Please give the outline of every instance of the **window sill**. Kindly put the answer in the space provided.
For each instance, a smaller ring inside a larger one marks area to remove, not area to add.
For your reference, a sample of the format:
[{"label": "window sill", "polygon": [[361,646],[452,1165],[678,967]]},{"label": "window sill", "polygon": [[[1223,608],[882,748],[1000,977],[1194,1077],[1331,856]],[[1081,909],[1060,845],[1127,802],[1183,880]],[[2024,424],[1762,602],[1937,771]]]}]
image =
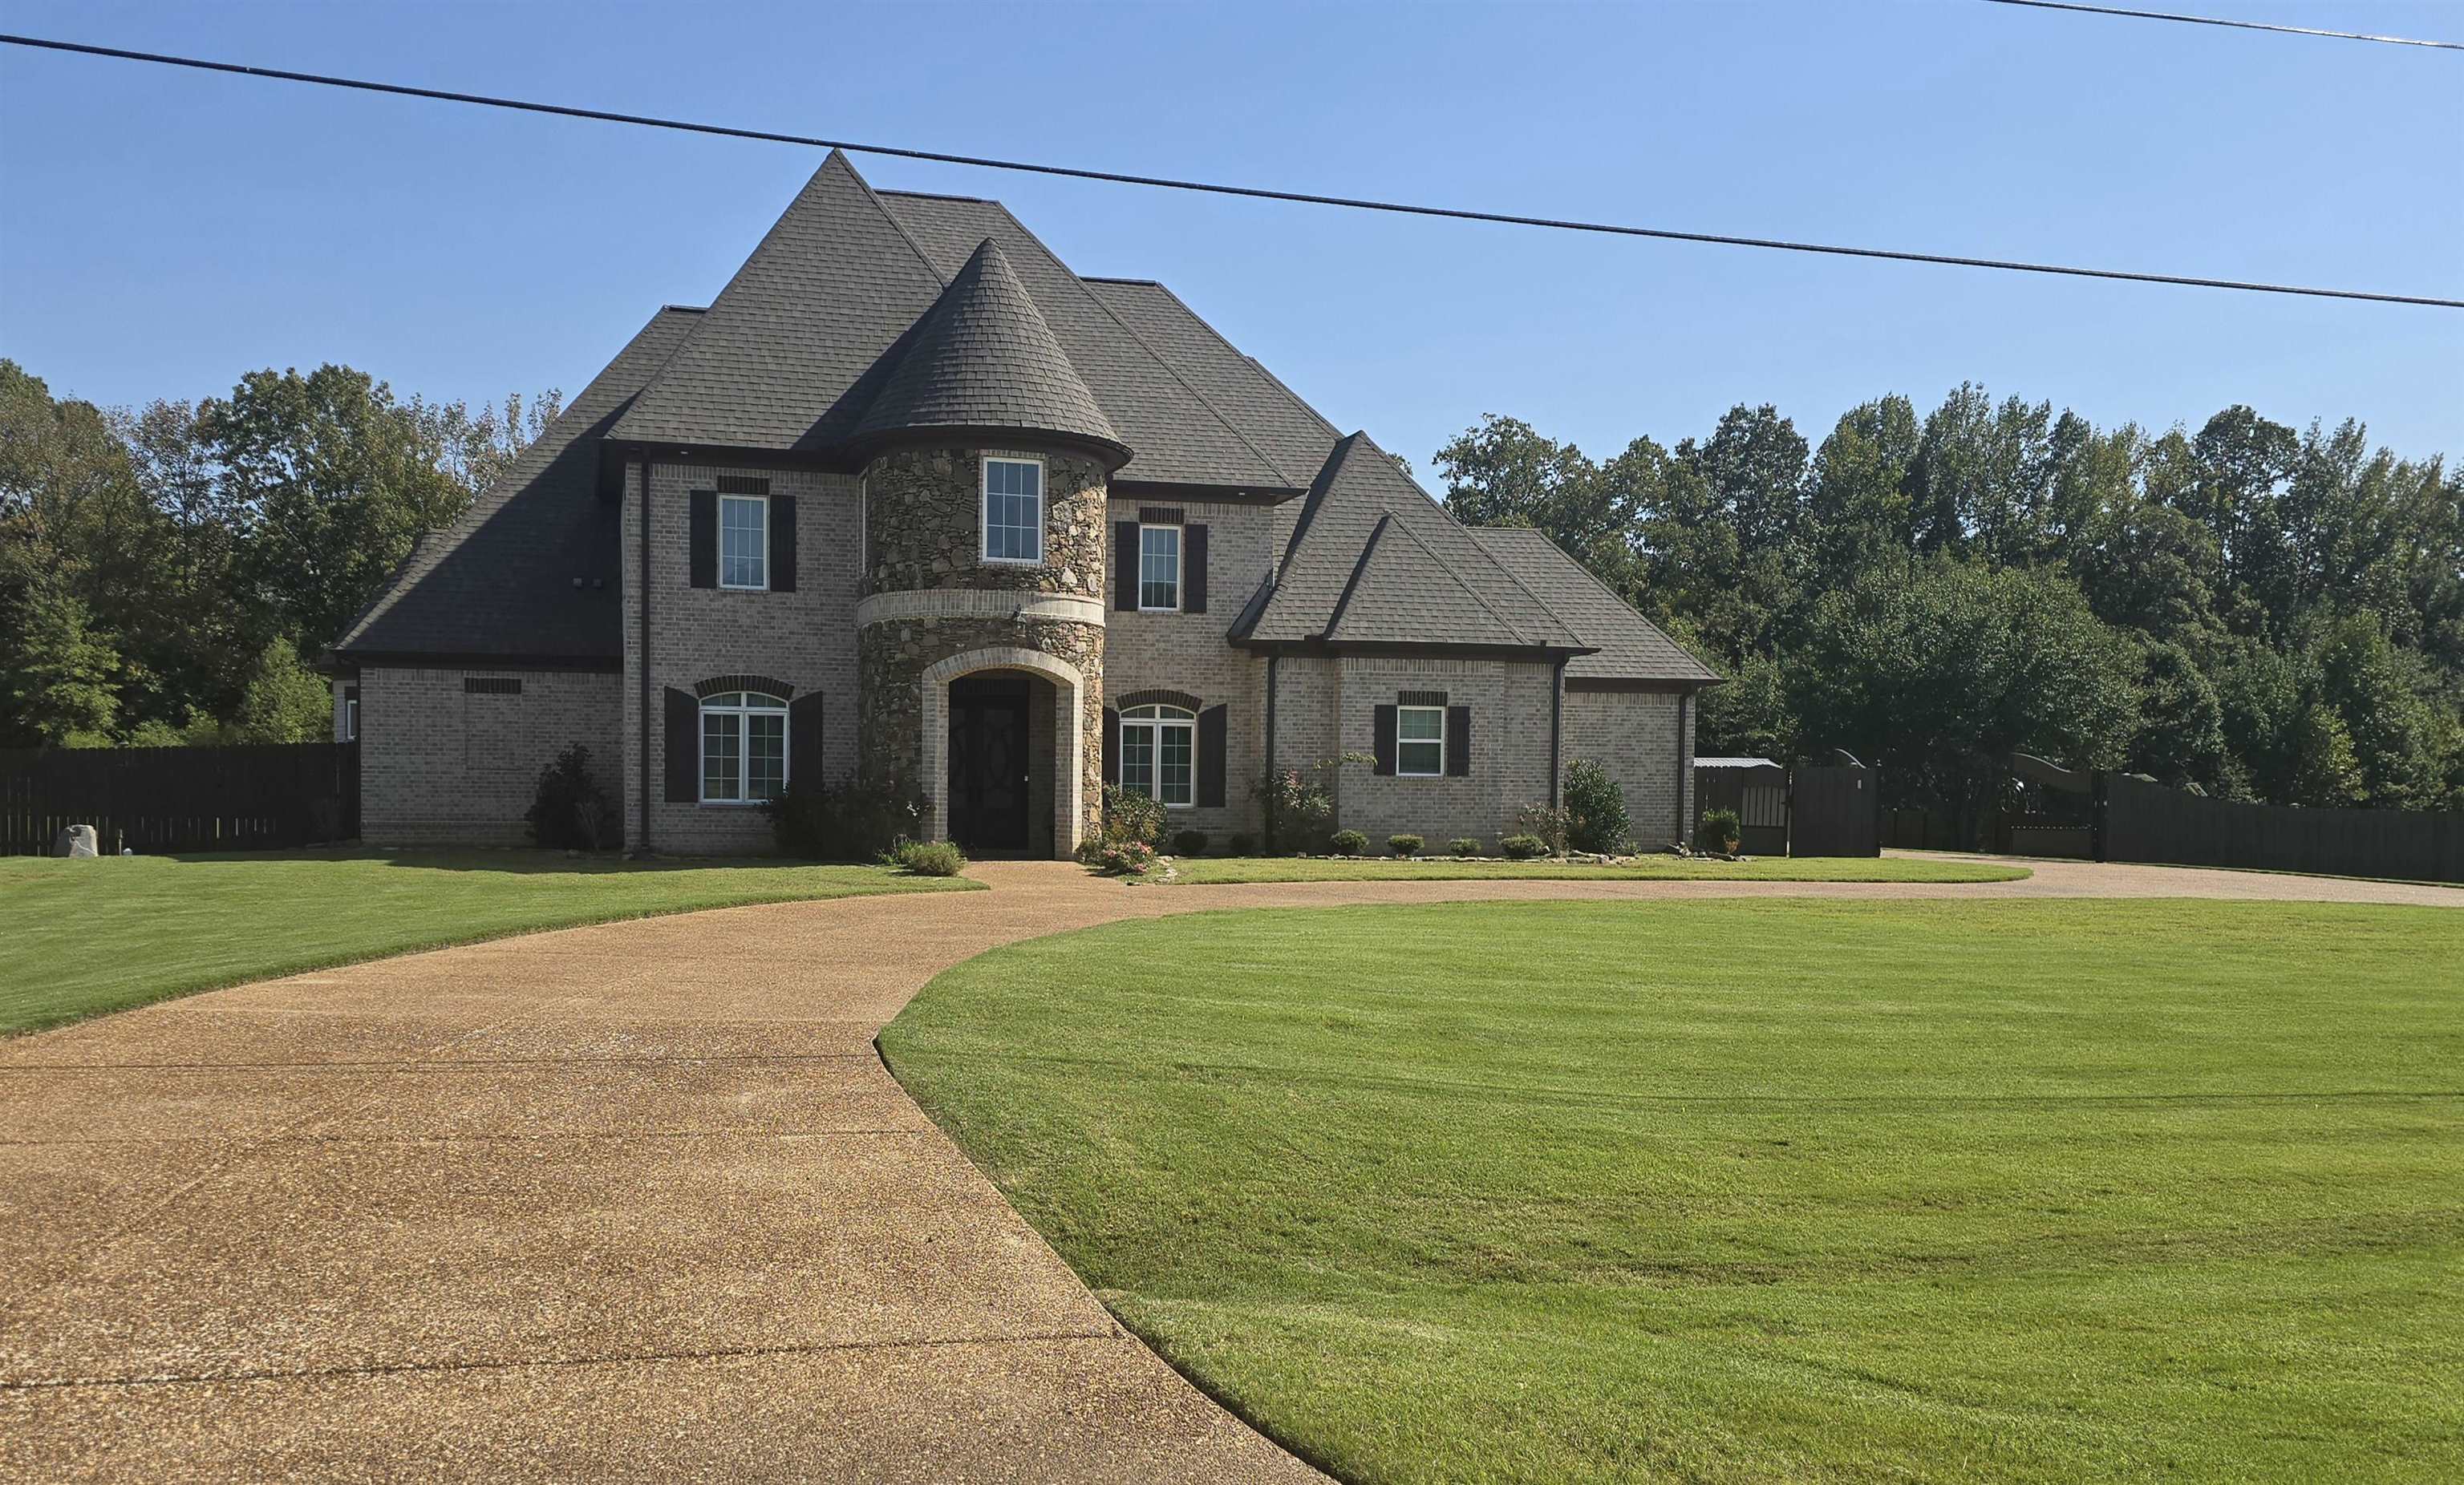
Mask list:
[{"label": "window sill", "polygon": [[768,584],[755,585],[743,585],[721,583],[717,585],[717,591],[748,593],[766,593],[772,591]]},{"label": "window sill", "polygon": [[979,559],[979,565],[1013,568],[1040,568],[1046,565],[1042,557],[1029,558],[999,557],[981,555]]},{"label": "window sill", "polygon": [[1179,607],[1152,607],[1141,605],[1136,611],[1142,614],[1160,615],[1177,615],[1183,612]]},{"label": "window sill", "polygon": [[703,799],[696,802],[696,808],[735,811],[761,808],[770,801],[756,799],[748,800]]}]

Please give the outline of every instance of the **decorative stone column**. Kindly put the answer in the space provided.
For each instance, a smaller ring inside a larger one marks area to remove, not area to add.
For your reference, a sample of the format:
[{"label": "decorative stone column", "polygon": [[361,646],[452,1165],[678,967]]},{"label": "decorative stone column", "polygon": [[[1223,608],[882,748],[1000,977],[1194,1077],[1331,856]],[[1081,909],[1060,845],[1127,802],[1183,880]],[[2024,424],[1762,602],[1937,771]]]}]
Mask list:
[{"label": "decorative stone column", "polygon": [[[877,787],[913,781],[933,802],[932,832],[938,839],[948,832],[947,768],[948,688],[953,679],[985,670],[1016,670],[1052,684],[1060,699],[1052,749],[1055,854],[1067,855],[1100,819],[1107,531],[1107,469],[1096,456],[1062,448],[983,448],[933,444],[886,449],[866,466],[864,579],[858,610],[860,776]],[[1035,459],[1045,467],[1044,561],[1034,564],[986,562],[981,557],[982,461],[986,457]]]}]

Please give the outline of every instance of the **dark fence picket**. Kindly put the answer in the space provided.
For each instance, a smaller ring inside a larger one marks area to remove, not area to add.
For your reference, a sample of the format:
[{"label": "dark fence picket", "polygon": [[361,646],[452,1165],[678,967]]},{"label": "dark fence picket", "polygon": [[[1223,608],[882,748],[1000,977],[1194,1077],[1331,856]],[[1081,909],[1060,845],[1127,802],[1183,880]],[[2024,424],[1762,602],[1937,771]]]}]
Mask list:
[{"label": "dark fence picket", "polygon": [[2235,867],[2337,875],[2464,883],[2464,815],[2393,810],[2317,809],[2228,801],[2193,795],[2124,775],[2108,775],[2105,780],[2104,859],[2117,862]]},{"label": "dark fence picket", "polygon": [[69,750],[0,750],[0,855],[48,854],[60,829],[79,822],[97,827],[99,849],[113,855],[123,847],[142,853],[280,849],[356,838],[359,822],[359,759],[356,742],[211,747]]}]

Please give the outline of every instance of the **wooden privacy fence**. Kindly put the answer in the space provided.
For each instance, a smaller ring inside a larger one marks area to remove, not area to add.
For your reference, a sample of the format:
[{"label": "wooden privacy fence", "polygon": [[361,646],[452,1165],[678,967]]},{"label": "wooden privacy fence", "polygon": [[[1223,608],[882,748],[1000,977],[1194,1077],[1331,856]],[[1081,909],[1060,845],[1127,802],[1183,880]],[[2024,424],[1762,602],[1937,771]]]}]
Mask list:
[{"label": "wooden privacy fence", "polygon": [[2308,808],[2234,802],[2193,795],[2125,775],[2103,775],[2103,861],[2236,867],[2341,875],[2464,883],[2464,815],[2390,810]]},{"label": "wooden privacy fence", "polygon": [[124,847],[142,854],[276,849],[356,838],[359,830],[359,761],[356,742],[169,748],[0,750],[0,855],[48,854],[60,829],[78,823],[96,826],[103,854],[115,855]]}]

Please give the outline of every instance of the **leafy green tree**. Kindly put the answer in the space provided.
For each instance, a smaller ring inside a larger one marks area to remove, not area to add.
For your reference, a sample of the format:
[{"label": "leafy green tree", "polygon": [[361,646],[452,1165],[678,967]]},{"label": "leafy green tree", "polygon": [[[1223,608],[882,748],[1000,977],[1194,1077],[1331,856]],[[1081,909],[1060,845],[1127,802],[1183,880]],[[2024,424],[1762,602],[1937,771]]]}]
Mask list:
[{"label": "leafy green tree", "polygon": [[310,373],[257,371],[242,379],[230,399],[209,401],[198,412],[199,432],[221,470],[224,503],[239,525],[241,580],[250,596],[265,604],[275,630],[306,654],[329,644],[407,555],[414,540],[457,517],[473,496],[469,487],[438,466],[436,447],[414,408],[396,401],[386,385],[350,368],[327,364]]},{"label": "leafy green tree", "polygon": [[91,745],[103,741],[116,717],[121,664],[108,637],[99,632],[68,581],[33,543],[0,543],[0,746]]},{"label": "leafy green tree", "polygon": [[2127,640],[2097,620],[2074,587],[2057,572],[2031,572],[1939,558],[1906,572],[1874,569],[1815,602],[1803,651],[1786,670],[1790,699],[1807,748],[1842,747],[1881,768],[1886,799],[1939,804],[1969,830],[1988,808],[2008,753],[2026,750],[2077,767],[2108,768],[2123,762],[2134,730],[2136,657]]},{"label": "leafy green tree", "polygon": [[2230,793],[2235,781],[2223,728],[2223,708],[2215,688],[2185,648],[2169,644],[2149,644],[2143,647],[2138,687],[2138,724],[2131,740],[2127,768],[2173,786],[2195,785],[2208,793]]}]

